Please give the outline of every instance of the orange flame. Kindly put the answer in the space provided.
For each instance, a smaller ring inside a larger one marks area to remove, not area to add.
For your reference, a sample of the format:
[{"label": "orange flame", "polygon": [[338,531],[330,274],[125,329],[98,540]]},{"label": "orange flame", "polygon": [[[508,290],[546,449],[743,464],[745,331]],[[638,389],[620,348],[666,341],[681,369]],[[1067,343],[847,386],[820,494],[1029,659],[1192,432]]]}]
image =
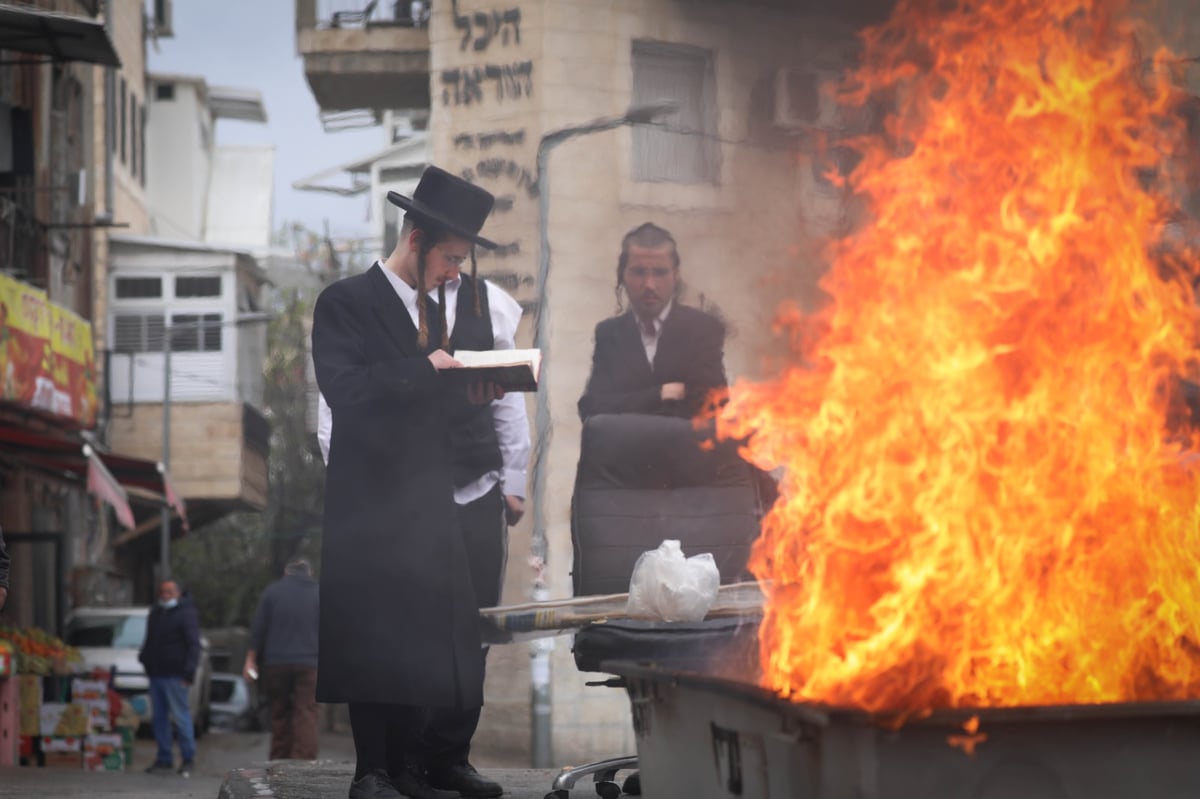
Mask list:
[{"label": "orange flame", "polygon": [[857,101],[890,91],[901,98],[883,133],[858,143],[863,156],[849,183],[868,204],[870,221],[840,244],[822,285],[835,301],[813,318],[785,308],[778,321],[804,362],[768,383],[737,383],[717,420],[721,435],[748,438],[747,455],[764,468],[783,467],[781,498],[766,519],[750,565],[769,594],[760,647],[765,684],[788,698],[911,715],[942,707],[1004,706],[1200,698],[1200,477],[1186,464],[1196,441],[1191,433],[1169,435],[1171,380],[1193,368],[1196,318],[1190,281],[1198,271],[1194,251],[1168,255],[1160,249],[1181,129],[1165,51],[1145,61],[1123,2],[1102,0],[959,0],[953,12],[935,0],[902,0],[890,21],[866,33],[863,65],[853,79]]}]

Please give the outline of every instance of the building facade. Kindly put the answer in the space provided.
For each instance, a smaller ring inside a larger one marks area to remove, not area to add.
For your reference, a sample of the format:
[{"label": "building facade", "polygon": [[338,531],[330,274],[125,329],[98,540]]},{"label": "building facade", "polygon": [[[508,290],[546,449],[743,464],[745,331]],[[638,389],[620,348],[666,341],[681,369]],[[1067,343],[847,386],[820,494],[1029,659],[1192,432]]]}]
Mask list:
[{"label": "building facade", "polygon": [[[197,76],[149,74],[143,78],[147,97],[144,160],[146,217],[143,233],[112,233],[109,237],[106,326],[108,331],[112,412],[109,433],[114,447],[136,456],[170,463],[175,488],[188,506],[188,522],[197,528],[238,510],[261,510],[266,504],[269,427],[262,413],[266,328],[260,295],[267,278],[257,262],[269,252],[274,151],[269,148],[225,148],[216,141],[219,119],[266,121],[258,92],[211,87]],[[148,517],[119,542],[143,564],[153,563],[160,547],[157,520]],[[172,535],[183,533],[182,518],[172,523]]]},{"label": "building facade", "polygon": [[[195,492],[194,525],[239,508],[261,508],[265,502],[267,429],[260,412],[265,332],[257,302],[264,277],[246,248],[269,244],[272,153],[249,154],[267,185],[254,209],[241,208],[245,219],[260,218],[257,227],[226,219],[221,235],[235,240],[221,249],[197,237],[195,246],[157,246],[152,182],[151,88],[146,72],[147,39],[170,35],[170,2],[156,2],[151,14],[142,0],[44,0],[0,7],[0,294],[5,301],[0,320],[0,372],[8,376],[0,393],[0,519],[14,559],[13,586],[6,615],[15,624],[57,631],[71,605],[144,603],[152,596],[159,554],[160,514],[166,508],[175,536],[186,530],[185,492]],[[120,351],[133,336],[131,320],[117,321],[126,289],[150,272],[173,292],[161,323],[178,336],[179,363],[171,375],[183,388],[171,420],[176,422],[175,458],[205,476],[175,489],[163,456],[163,374],[156,374],[159,392],[135,391],[132,352]],[[240,118],[263,113],[257,92],[216,91],[205,111]],[[199,393],[183,377],[206,369],[216,340],[228,351],[215,373],[237,391]],[[157,423],[145,420],[134,433],[129,420],[142,413],[157,415]],[[224,176],[246,165],[237,159],[214,168]],[[205,321],[218,317],[223,325],[205,338]],[[112,357],[123,367],[113,381]],[[115,312],[109,307],[115,293],[122,293]],[[119,279],[128,267],[133,284]],[[114,385],[123,396],[114,408]]]},{"label": "building facade", "polygon": [[104,226],[103,193],[96,185],[97,109],[104,105],[95,77],[119,66],[121,57],[95,2],[44,0],[34,3],[0,8],[0,331],[0,519],[13,559],[13,581],[6,615],[12,623],[58,630],[65,609],[88,588],[87,573],[106,563],[109,514],[88,494],[89,477],[103,472],[120,503],[122,491],[90,445],[103,415],[101,369],[93,348],[97,253],[95,232]]}]

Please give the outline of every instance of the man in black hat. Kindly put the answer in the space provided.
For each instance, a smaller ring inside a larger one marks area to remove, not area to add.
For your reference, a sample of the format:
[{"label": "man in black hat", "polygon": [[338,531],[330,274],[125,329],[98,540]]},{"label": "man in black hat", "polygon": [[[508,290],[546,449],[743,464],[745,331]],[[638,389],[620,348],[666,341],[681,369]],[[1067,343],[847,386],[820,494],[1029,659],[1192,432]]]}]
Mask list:
[{"label": "man in black hat", "polygon": [[[478,608],[499,605],[507,553],[507,526],[515,525],[523,516],[527,466],[531,445],[524,399],[520,394],[510,394],[487,404],[472,404],[460,396],[448,406],[455,498]],[[461,273],[430,292],[437,300],[440,328],[449,332],[449,351],[513,349],[523,309],[515,299],[489,281],[479,280],[473,257],[469,275]],[[434,786],[457,790],[462,796],[477,799],[501,796],[503,786],[481,775],[469,761],[470,745],[478,725],[481,707],[437,709],[431,716],[424,737],[428,781]],[[333,423],[328,403],[320,396],[317,438],[327,463]],[[388,199],[404,207],[405,197],[390,192]],[[400,238],[408,236],[413,223],[406,219]]]},{"label": "man in black hat", "polygon": [[[424,735],[432,711],[481,707],[483,668],[476,602],[455,503],[450,411],[462,400],[437,373],[461,365],[449,355],[445,305],[433,302],[426,293],[455,278],[475,245],[495,246],[477,234],[494,204],[491,194],[433,166],[426,170],[412,198],[391,194],[388,198],[407,212],[403,235],[391,255],[362,274],[342,279],[323,290],[314,309],[312,349],[318,384],[332,412],[332,432],[329,444],[322,557],[318,701],[348,703],[358,761],[350,799],[452,799],[459,792],[432,787],[426,775]],[[497,387],[476,384],[467,390],[471,401],[482,406],[503,394]]]}]

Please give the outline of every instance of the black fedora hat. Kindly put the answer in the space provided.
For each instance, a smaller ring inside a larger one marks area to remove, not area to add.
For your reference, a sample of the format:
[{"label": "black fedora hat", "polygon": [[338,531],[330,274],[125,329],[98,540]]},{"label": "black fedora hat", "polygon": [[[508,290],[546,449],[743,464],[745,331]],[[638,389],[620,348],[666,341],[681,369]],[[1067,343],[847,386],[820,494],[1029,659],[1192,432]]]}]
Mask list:
[{"label": "black fedora hat", "polygon": [[494,198],[491,193],[435,166],[430,166],[424,171],[411,199],[390,190],[386,196],[390,202],[404,210],[418,228],[438,227],[489,249],[495,249],[498,244],[477,234],[493,208]]}]

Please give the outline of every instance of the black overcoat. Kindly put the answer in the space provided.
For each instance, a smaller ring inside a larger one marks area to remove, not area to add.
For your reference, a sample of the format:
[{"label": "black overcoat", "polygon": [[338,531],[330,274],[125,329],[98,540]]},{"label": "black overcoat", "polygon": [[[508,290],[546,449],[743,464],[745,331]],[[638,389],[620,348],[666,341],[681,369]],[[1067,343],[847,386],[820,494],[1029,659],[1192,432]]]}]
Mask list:
[{"label": "black overcoat", "polygon": [[332,411],[333,423],[328,459],[320,586],[320,625],[317,699],[323,702],[391,703],[432,707],[481,706],[483,676],[477,611],[454,501],[444,383],[416,342],[416,331],[404,305],[377,263],[369,271],[332,283],[318,297],[313,316],[312,351],[318,384]]},{"label": "black overcoat", "polygon": [[[691,417],[699,413],[711,389],[726,385],[723,358],[725,327],[720,321],[706,312],[676,302],[664,322],[659,337],[653,366],[647,360],[637,322],[632,311],[602,321],[596,326],[592,369],[585,392],[577,404],[582,419],[598,414],[625,413],[644,413]],[[673,382],[685,383],[686,395],[683,401],[662,401],[661,386]]]}]

